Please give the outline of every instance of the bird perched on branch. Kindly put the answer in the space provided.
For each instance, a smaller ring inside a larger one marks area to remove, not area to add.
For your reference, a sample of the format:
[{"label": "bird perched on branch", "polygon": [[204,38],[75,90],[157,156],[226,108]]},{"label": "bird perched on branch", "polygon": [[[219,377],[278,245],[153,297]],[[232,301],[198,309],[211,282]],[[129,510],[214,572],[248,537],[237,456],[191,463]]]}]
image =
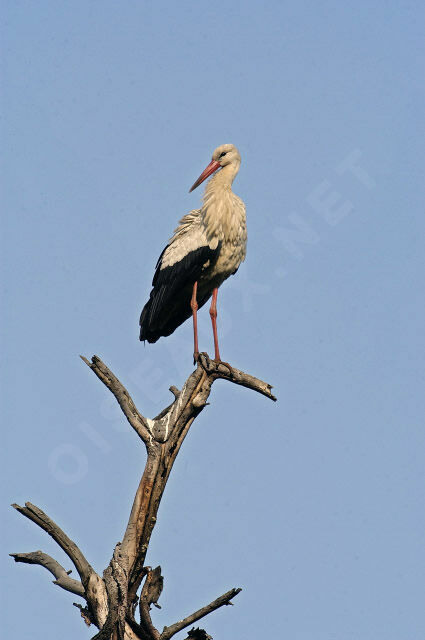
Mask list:
[{"label": "bird perched on branch", "polygon": [[238,149],[232,144],[224,144],[214,150],[211,161],[191,188],[190,193],[212,174],[213,176],[206,187],[201,208],[193,210],[183,217],[157,262],[149,300],[143,308],[140,318],[140,340],[154,343],[162,336],[168,336],[192,314],[194,333],[194,359],[198,359],[197,311],[212,296],[210,311],[214,338],[215,360],[220,361],[220,357],[216,323],[218,287],[231,275],[235,274],[246,254],[246,243],[247,239],[245,206],[242,200],[232,192],[231,186],[239,170],[241,159]]}]

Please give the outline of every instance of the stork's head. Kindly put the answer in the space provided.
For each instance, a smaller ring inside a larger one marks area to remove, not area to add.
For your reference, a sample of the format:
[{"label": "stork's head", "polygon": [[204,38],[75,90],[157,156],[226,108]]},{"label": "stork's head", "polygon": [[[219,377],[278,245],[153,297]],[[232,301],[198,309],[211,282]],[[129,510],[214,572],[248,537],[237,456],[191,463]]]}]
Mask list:
[{"label": "stork's head", "polygon": [[212,155],[212,161],[215,161],[219,163],[221,167],[227,166],[229,164],[235,165],[239,169],[240,164],[241,160],[239,152],[237,148],[232,144],[223,144],[215,149]]},{"label": "stork's head", "polygon": [[191,188],[190,192],[199,186],[202,182],[216,171],[229,165],[230,165],[233,170],[232,180],[237,173],[240,167],[241,159],[238,149],[232,144],[223,144],[216,148],[213,153],[211,162],[202,173]]}]

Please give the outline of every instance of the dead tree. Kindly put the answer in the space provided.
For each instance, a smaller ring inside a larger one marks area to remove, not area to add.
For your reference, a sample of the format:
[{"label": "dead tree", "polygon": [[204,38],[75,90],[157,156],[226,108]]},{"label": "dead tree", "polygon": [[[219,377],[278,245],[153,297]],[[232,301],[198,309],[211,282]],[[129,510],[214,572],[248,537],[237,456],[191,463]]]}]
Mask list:
[{"label": "dead tree", "polygon": [[[186,381],[181,391],[172,386],[170,390],[175,396],[174,402],[153,419],[146,418],[139,412],[125,387],[97,355],[90,361],[82,357],[84,361],[115,397],[125,417],[146,446],[147,460],[135,497],[123,540],[115,546],[112,558],[102,577],[92,568],[80,549],[50,517],[35,505],[28,503],[23,507],[13,503],[14,508],[49,534],[68,556],[78,572],[80,580],[73,579],[57,561],[42,551],[9,554],[18,562],[41,565],[55,576],[54,584],[85,599],[87,605],[75,604],[86,623],[95,625],[99,630],[91,640],[168,640],[178,632],[190,626],[219,607],[231,604],[231,600],[240,592],[241,588],[234,588],[193,613],[159,631],[151,620],[151,606],[156,605],[164,585],[160,566],[153,569],[144,565],[151,535],[156,522],[159,505],[175,459],[193,421],[206,405],[213,381],[223,379],[256,391],[275,401],[270,385],[229,365],[211,360],[207,354],[201,354],[196,368]],[[185,640],[208,640],[209,636],[203,629],[191,628]]]}]

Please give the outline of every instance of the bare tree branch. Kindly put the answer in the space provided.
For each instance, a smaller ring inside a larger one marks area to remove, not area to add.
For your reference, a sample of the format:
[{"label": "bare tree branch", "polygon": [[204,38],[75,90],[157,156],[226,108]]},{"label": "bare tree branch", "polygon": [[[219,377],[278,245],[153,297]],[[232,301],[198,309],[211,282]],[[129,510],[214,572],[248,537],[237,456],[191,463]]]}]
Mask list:
[{"label": "bare tree branch", "polygon": [[148,605],[145,601],[140,601],[140,608],[141,626],[145,635],[151,640],[160,640],[160,633],[154,626],[151,619],[150,613],[150,609]]},{"label": "bare tree branch", "polygon": [[175,396],[175,399],[179,399],[178,398],[180,394],[180,392],[179,390],[176,386],[172,385],[169,387],[169,391]]},{"label": "bare tree branch", "polygon": [[242,588],[234,588],[221,596],[209,604],[183,619],[168,627],[165,627],[160,637],[160,640],[169,640],[174,635],[183,629],[189,626],[208,614],[224,605],[233,604],[229,601],[234,598],[237,594],[241,592]]},{"label": "bare tree branch", "polygon": [[153,625],[150,613],[150,605],[153,604],[158,607],[157,601],[162,591],[163,585],[163,578],[161,574],[161,567],[159,566],[152,570],[147,568],[146,578],[142,589],[139,602],[140,618],[142,627],[147,635],[155,640],[159,640],[160,636],[159,632]]},{"label": "bare tree branch", "polygon": [[[122,552],[127,558],[130,578],[130,582],[134,582],[133,577],[134,569],[136,562],[140,568],[139,579],[136,589],[136,591],[144,574],[143,568],[148,546],[150,535],[156,521],[156,515],[159,504],[155,505],[151,504],[152,494],[157,476],[158,478],[162,456],[159,443],[152,443],[148,449],[148,457],[142,477],[137,490],[130,516],[124,536],[122,544]],[[134,589],[129,595],[130,599],[134,599],[136,593]]]},{"label": "bare tree branch", "polygon": [[79,574],[84,587],[86,588],[91,574],[95,572],[82,553],[76,544],[63,532],[61,528],[40,509],[29,502],[25,502],[25,508],[13,503],[12,506],[23,515],[34,522],[51,536],[55,541],[65,552],[74,564]]},{"label": "bare tree branch", "polygon": [[121,551],[121,545],[119,542],[115,548],[114,553],[109,565],[104,572],[104,579],[106,587],[108,599],[108,614],[101,630],[91,640],[110,640],[111,637],[115,640],[125,640],[125,623],[127,608],[127,586],[128,582],[126,568],[126,561],[123,557]]},{"label": "bare tree branch", "polygon": [[69,572],[64,569],[60,563],[50,556],[39,550],[38,551],[27,553],[15,553],[9,554],[16,562],[39,565],[45,568],[57,578],[53,583],[74,594],[84,597],[84,588],[80,581],[74,579],[69,577]]},{"label": "bare tree branch", "polygon": [[273,386],[257,378],[223,362],[217,362],[209,358],[208,354],[204,353],[200,353],[198,361],[207,374],[215,379],[221,378],[253,390],[269,398],[274,401],[278,400],[271,392],[272,387]]},{"label": "bare tree branch", "polygon": [[96,624],[94,619],[89,608],[84,606],[79,603],[74,602],[73,605],[74,606],[79,609],[81,617],[82,617],[84,621],[87,626],[91,626],[91,624]]},{"label": "bare tree branch", "polygon": [[161,567],[157,566],[153,571],[150,567],[146,567],[146,579],[140,597],[140,601],[144,601],[149,605],[154,604],[157,608],[161,608],[158,601],[163,589],[163,577],[161,573]]},{"label": "bare tree branch", "polygon": [[129,595],[134,598],[141,581],[143,568],[150,538],[156,521],[157,513],[164,490],[175,459],[182,443],[195,417],[202,410],[203,406],[195,406],[194,402],[199,391],[200,386],[207,376],[201,368],[197,367],[185,383],[179,396],[166,416],[156,423],[152,430],[159,442],[152,443],[148,449],[148,458],[144,474],[137,492],[129,522],[123,542],[123,548],[131,550],[130,565],[134,557],[133,568],[130,573]]},{"label": "bare tree branch", "polygon": [[[158,414],[154,419],[154,421],[160,420],[163,417],[167,414],[172,407],[174,403],[172,403],[169,405]],[[176,387],[172,385],[169,389],[171,393],[173,393],[176,401],[180,395],[180,391]]]},{"label": "bare tree branch", "polygon": [[[64,568],[51,557],[39,551],[26,554],[11,554],[17,562],[42,565],[56,577],[55,584],[85,598],[88,607],[78,606],[85,621],[94,624],[99,630],[92,640],[167,640],[177,633],[221,606],[227,605],[242,589],[233,589],[192,614],[159,632],[152,623],[150,607],[156,605],[163,585],[160,566],[153,570],[145,565],[145,559],[162,497],[176,457],[193,422],[206,405],[215,379],[222,379],[251,389],[275,401],[270,385],[225,363],[212,360],[203,352],[199,357],[197,367],[188,378],[180,391],[175,387],[169,387],[176,399],[153,419],[146,418],[140,413],[128,392],[119,380],[97,356],[82,359],[113,394],[127,420],[145,444],[147,453],[146,464],[134,500],[122,542],[116,545],[112,559],[101,577],[95,572],[78,547],[42,510],[29,502],[23,507],[16,504],[12,506],[47,532],[67,554],[74,564],[81,578],[81,583],[70,578]],[[188,634],[186,640],[207,640],[211,637],[204,630],[193,628]],[[134,619],[139,602],[140,624]],[[139,598],[137,593],[145,577]]]},{"label": "bare tree branch", "polygon": [[112,393],[115,397],[128,421],[136,432],[146,444],[151,440],[151,436],[148,421],[137,409],[129,393],[119,380],[102,361],[98,356],[93,356],[91,362],[83,356],[79,356],[92,370],[96,375]]}]

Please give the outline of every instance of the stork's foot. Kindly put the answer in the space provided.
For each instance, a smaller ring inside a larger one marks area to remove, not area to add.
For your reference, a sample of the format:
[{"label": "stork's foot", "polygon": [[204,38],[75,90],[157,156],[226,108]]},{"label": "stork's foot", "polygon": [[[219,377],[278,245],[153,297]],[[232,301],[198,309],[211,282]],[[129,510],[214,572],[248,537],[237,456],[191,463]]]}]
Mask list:
[{"label": "stork's foot", "polygon": [[[201,352],[200,354],[196,354],[197,356],[197,361],[209,374],[215,368],[213,365],[218,366],[216,365],[221,365],[227,368],[230,376],[237,378],[232,367],[229,363],[221,360],[221,358],[216,358],[212,359],[206,352]],[[194,356],[195,359],[195,353]]]},{"label": "stork's foot", "polygon": [[193,364],[196,365],[199,359],[199,354],[200,356],[199,352],[195,351],[193,354]]},{"label": "stork's foot", "polygon": [[222,365],[228,368],[229,372],[230,375],[234,377],[234,373],[233,369],[230,364],[226,362],[221,360],[221,358],[214,358],[213,363],[214,361],[217,365],[218,364]]}]

